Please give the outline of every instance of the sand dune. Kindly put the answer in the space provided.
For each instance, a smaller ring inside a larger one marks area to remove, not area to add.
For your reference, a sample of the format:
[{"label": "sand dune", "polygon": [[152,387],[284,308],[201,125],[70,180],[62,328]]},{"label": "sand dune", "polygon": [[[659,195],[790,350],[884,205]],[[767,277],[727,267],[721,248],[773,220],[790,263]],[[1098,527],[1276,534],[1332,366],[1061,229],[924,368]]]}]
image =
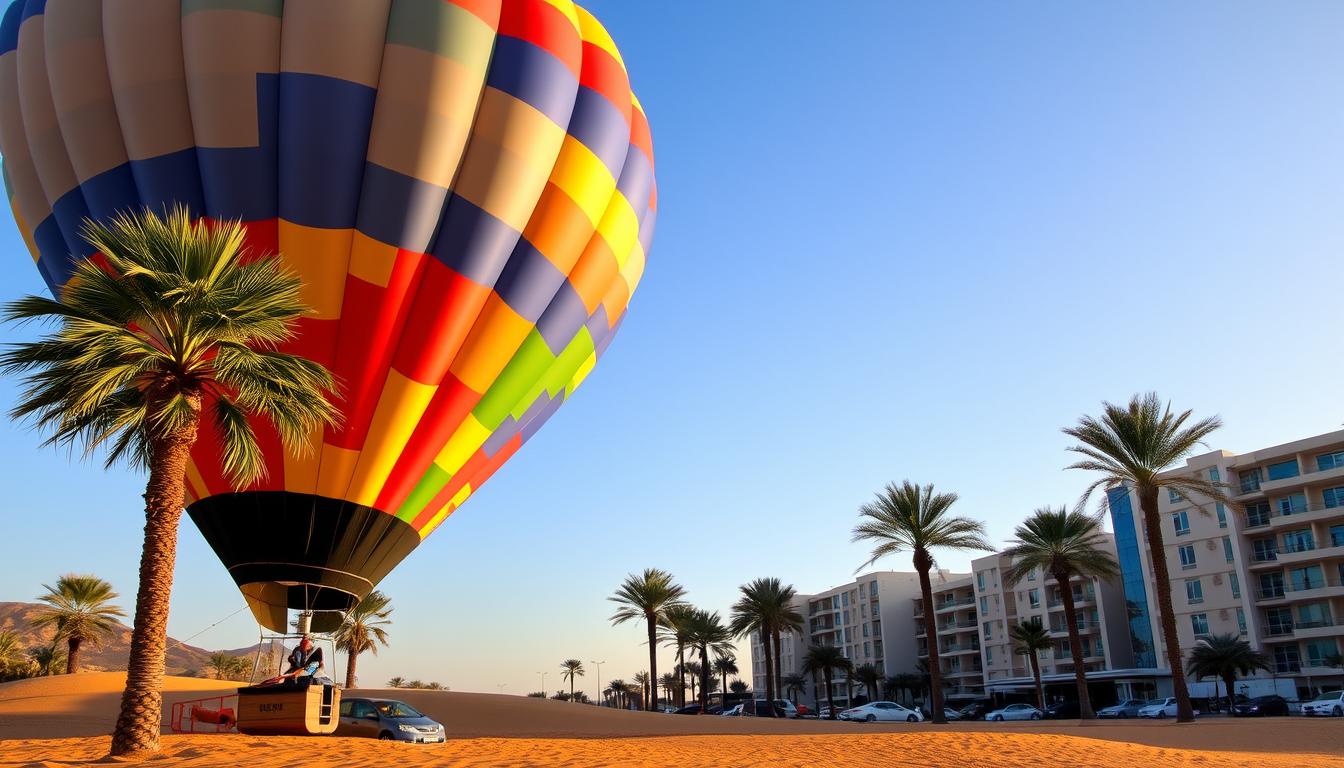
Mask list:
[{"label": "sand dune", "polygon": [[[679,716],[609,710],[552,701],[486,694],[391,690],[358,692],[370,695],[385,693],[406,700],[447,725],[451,741],[442,745],[411,745],[342,738],[251,737],[236,735],[165,736],[163,757],[153,760],[155,766],[191,767],[247,764],[251,767],[371,765],[426,766],[865,766],[1077,766],[1089,768],[1133,768],[1137,766],[1254,766],[1258,768],[1344,766],[1344,721],[1293,719],[1251,721],[1212,719],[1185,727],[1167,723],[972,723],[948,725],[868,724]],[[106,755],[124,674],[92,673],[0,684],[0,768],[82,764]],[[165,702],[219,695],[233,687],[230,683],[188,678],[167,678]]]}]

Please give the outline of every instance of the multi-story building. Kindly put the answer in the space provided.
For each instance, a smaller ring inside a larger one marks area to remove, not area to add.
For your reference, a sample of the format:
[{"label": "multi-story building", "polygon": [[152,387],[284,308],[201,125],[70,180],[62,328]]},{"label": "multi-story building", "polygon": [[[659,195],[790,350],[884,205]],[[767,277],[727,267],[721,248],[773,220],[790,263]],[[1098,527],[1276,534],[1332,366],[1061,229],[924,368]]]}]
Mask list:
[{"label": "multi-story building", "polygon": [[[1216,451],[1196,456],[1168,474],[1196,475],[1226,486],[1233,507],[1202,497],[1188,499],[1167,491],[1160,495],[1159,504],[1179,644],[1185,656],[1202,638],[1215,634],[1237,634],[1272,658],[1273,671],[1257,675],[1240,686],[1248,693],[1277,690],[1282,694],[1304,696],[1322,688],[1344,685],[1344,670],[1336,666],[1344,634],[1344,596],[1344,430],[1244,454]],[[1124,488],[1109,492],[1111,515],[1119,545],[1137,664],[1166,670],[1166,655],[1158,627],[1153,574],[1137,499]],[[1193,695],[1212,695],[1215,683],[1191,681]]]},{"label": "multi-story building", "polygon": [[[938,644],[940,670],[945,694],[949,700],[978,697],[983,694],[983,667],[979,617],[972,579],[969,574],[932,579],[934,611],[935,636]],[[914,622],[918,657],[927,664],[929,643],[922,597],[917,594],[911,601],[911,614]]]}]

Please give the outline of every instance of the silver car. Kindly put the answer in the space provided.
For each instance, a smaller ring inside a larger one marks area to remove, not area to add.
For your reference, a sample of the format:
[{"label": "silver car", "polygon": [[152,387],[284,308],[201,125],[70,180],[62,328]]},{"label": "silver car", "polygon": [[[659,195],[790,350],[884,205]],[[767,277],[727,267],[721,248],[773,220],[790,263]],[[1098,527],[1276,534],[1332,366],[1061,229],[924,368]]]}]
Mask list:
[{"label": "silver car", "polygon": [[339,722],[335,735],[342,736],[362,737],[418,743],[437,743],[446,741],[446,733],[443,726],[404,702],[389,699],[351,698],[341,700],[339,711]]},{"label": "silver car", "polygon": [[1015,703],[989,713],[984,717],[988,721],[1023,720],[1041,720],[1043,712],[1030,704],[1020,703]]},{"label": "silver car", "polygon": [[1137,717],[1140,709],[1144,707],[1148,702],[1138,699],[1128,699],[1117,704],[1099,709],[1096,713],[1099,718],[1123,718]]}]

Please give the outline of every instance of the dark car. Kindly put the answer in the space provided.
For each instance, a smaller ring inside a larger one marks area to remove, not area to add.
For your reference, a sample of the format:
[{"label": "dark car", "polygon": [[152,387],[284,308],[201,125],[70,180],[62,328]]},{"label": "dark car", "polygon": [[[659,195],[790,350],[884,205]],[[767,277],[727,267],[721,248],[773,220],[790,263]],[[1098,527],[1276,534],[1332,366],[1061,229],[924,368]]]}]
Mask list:
[{"label": "dark car", "polygon": [[1081,715],[1077,701],[1061,701],[1047,705],[1043,711],[1043,717],[1046,719],[1077,719]]},{"label": "dark car", "polygon": [[702,714],[702,708],[698,703],[677,708],[672,714],[683,715],[697,715]]},{"label": "dark car", "polygon": [[1231,714],[1235,716],[1289,716],[1288,702],[1282,696],[1274,695],[1265,695],[1253,698],[1246,702],[1234,704]]},{"label": "dark car", "polygon": [[961,708],[960,712],[962,720],[983,720],[986,714],[993,709],[991,703],[986,701],[976,701]]}]

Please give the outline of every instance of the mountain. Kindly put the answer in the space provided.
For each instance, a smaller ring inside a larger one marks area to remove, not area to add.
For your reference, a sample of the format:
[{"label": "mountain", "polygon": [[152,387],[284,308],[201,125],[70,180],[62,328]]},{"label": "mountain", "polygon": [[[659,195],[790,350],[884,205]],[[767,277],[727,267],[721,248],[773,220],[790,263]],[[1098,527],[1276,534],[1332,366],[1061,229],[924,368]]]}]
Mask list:
[{"label": "mountain", "polygon": [[[100,647],[92,647],[87,643],[81,647],[81,670],[94,671],[121,671],[126,669],[132,628],[118,621],[112,636],[102,643]],[[30,648],[51,644],[55,631],[49,627],[39,630],[31,627],[30,618],[40,603],[0,602],[0,631],[9,630],[16,633],[22,646]],[[215,652],[186,644],[169,637],[167,643],[166,672],[171,675],[202,675],[207,666],[209,656]],[[248,648],[223,651],[229,655],[249,657],[256,652],[256,645]]]}]

